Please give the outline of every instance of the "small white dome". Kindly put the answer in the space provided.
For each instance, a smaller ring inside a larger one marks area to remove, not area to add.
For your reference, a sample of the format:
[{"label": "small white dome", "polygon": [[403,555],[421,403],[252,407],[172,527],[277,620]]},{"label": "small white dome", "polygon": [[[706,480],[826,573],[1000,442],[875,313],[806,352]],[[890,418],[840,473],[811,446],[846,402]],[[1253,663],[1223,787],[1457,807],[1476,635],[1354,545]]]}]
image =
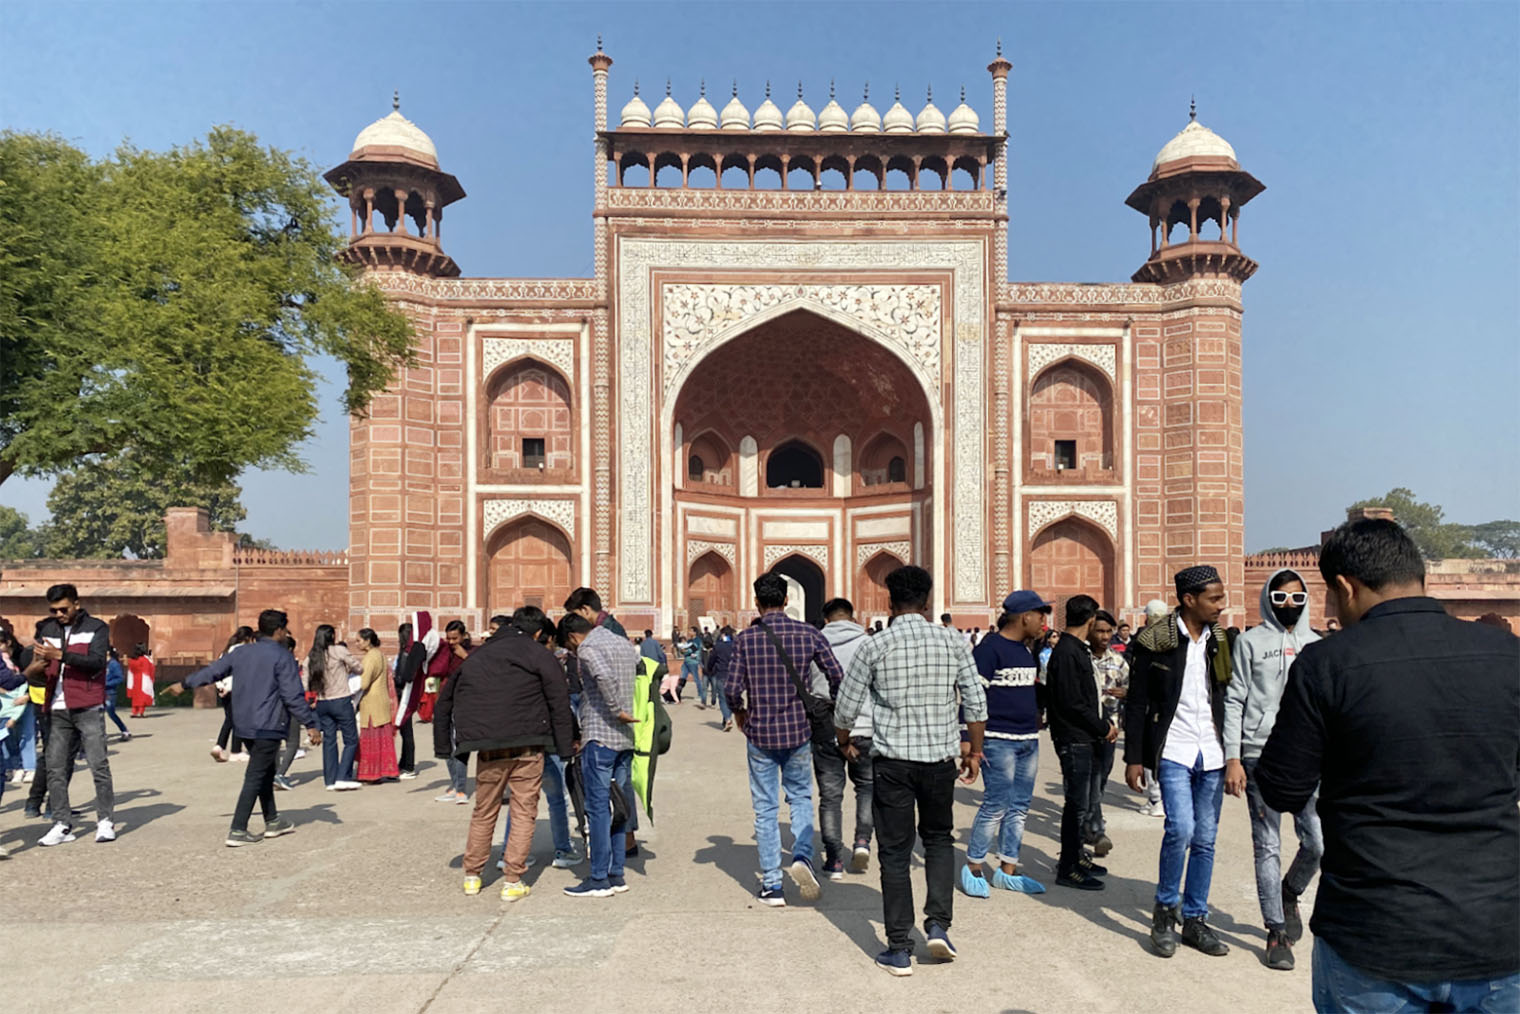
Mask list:
[{"label": "small white dome", "polygon": [[392,112],[361,130],[355,139],[352,151],[357,152],[364,147],[397,147],[417,152],[437,161],[436,147],[430,137],[412,122],[399,113],[399,99],[394,99]]},{"label": "small white dome", "polygon": [[868,102],[868,85],[861,103],[852,114],[850,120],[850,126],[852,131],[864,133],[877,133],[881,131],[882,123],[881,117],[877,110]]},{"label": "small white dome", "polygon": [[654,128],[681,128],[685,126],[684,109],[671,97],[669,81],[667,81],[666,93],[665,97],[656,107],[654,111]]},{"label": "small white dome", "polygon": [[755,110],[752,128],[756,131],[780,131],[785,127],[780,109],[771,101],[769,83],[767,83],[765,101]]},{"label": "small white dome", "polygon": [[788,111],[786,117],[786,129],[790,131],[810,132],[816,129],[815,114],[811,107],[807,105],[803,99],[803,90],[802,85],[799,81],[797,100]]},{"label": "small white dome", "polygon": [[651,124],[651,114],[649,108],[639,96],[639,85],[635,81],[634,95],[621,111],[620,126],[625,127],[648,128]]},{"label": "small white dome", "polygon": [[975,111],[965,103],[965,87],[961,87],[961,103],[952,111],[948,119],[948,131],[952,134],[974,134],[979,132],[979,118]]},{"label": "small white dome", "polygon": [[1232,146],[1216,133],[1200,124],[1194,119],[1162,148],[1153,162],[1152,173],[1165,163],[1191,158],[1210,157],[1222,157],[1236,162],[1236,154]]},{"label": "small white dome", "polygon": [[710,130],[717,129],[718,123],[717,112],[705,97],[705,82],[703,82],[697,102],[689,109],[687,116],[687,124],[689,128],[697,130]]},{"label": "small white dome", "polygon": [[749,111],[737,97],[737,84],[735,81],[732,97],[722,110],[721,117],[721,130],[748,130],[750,125]]},{"label": "small white dome", "polygon": [[897,93],[893,106],[889,108],[883,119],[884,133],[911,133],[914,129],[914,116],[900,103],[900,93]]},{"label": "small white dome", "polygon": [[920,112],[916,120],[916,128],[920,133],[931,134],[942,134],[946,132],[946,120],[944,114],[932,101],[932,88],[929,88],[926,104]]}]

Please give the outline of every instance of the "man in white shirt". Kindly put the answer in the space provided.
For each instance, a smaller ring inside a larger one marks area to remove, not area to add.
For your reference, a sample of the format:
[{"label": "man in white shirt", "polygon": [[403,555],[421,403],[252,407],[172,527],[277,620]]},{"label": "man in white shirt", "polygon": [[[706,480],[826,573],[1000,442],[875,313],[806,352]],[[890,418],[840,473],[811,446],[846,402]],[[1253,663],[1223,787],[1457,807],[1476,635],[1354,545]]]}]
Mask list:
[{"label": "man in white shirt", "polygon": [[1140,791],[1145,768],[1156,769],[1165,808],[1165,826],[1151,935],[1152,946],[1160,957],[1173,956],[1178,939],[1174,925],[1182,921],[1181,941],[1213,957],[1229,952],[1206,923],[1216,835],[1223,794],[1225,761],[1222,740],[1226,694],[1231,678],[1231,657],[1226,635],[1217,622],[1227,599],[1222,582],[1214,567],[1196,566],[1178,573],[1174,579],[1180,608],[1163,622],[1152,624],[1133,639],[1126,725],[1126,781],[1133,790]]}]

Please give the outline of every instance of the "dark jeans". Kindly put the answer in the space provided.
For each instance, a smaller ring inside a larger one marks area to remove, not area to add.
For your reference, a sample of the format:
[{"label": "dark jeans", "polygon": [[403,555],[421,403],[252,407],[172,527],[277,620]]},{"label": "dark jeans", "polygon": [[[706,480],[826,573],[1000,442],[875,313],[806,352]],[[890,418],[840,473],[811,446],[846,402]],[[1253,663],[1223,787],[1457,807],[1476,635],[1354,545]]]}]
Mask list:
[{"label": "dark jeans", "polygon": [[97,820],[112,820],[114,794],[107,753],[103,708],[56,710],[50,713],[51,730],[46,753],[50,812],[55,823],[72,824],[69,785],[77,753],[82,744],[95,786]]},{"label": "dark jeans", "polygon": [[1096,841],[1099,836],[1106,833],[1106,825],[1102,810],[1102,799],[1115,762],[1116,743],[1102,742],[1095,745],[1095,759],[1091,779],[1091,787],[1087,817],[1084,827],[1084,839],[1090,843]]},{"label": "dark jeans", "polygon": [[219,702],[224,714],[224,720],[217,738],[217,746],[224,749],[229,749],[231,753],[236,753],[243,749],[245,743],[235,734],[231,709],[231,698],[229,694],[219,698]]},{"label": "dark jeans", "polygon": [[819,793],[819,830],[824,842],[826,863],[840,859],[846,851],[846,844],[843,840],[843,820],[842,807],[847,773],[856,790],[855,830],[853,843],[869,843],[872,836],[873,765],[870,755],[871,742],[870,738],[857,738],[851,741],[861,753],[857,760],[849,762],[838,748],[813,746],[812,756]]},{"label": "dark jeans", "polygon": [[274,793],[274,780],[281,741],[276,739],[256,739],[244,741],[249,757],[242,787],[235,809],[231,827],[232,831],[246,831],[255,800],[261,804],[263,818],[266,825],[278,817]]},{"label": "dark jeans", "polygon": [[124,734],[128,733],[128,729],[116,713],[116,694],[114,690],[108,690],[104,707],[106,716],[116,725],[120,732]]},{"label": "dark jeans", "polygon": [[910,869],[914,837],[915,807],[917,812],[917,833],[923,844],[927,896],[924,910],[926,931],[936,924],[948,931],[951,925],[955,868],[953,800],[957,766],[952,759],[926,764],[881,757],[874,758],[873,818],[877,835],[885,930],[889,949],[911,952],[914,905]]},{"label": "dark jeans", "polygon": [[[315,706],[322,738],[324,784],[329,786],[339,781],[352,781],[354,777],[354,765],[358,744],[358,728],[353,706],[349,697],[329,700],[319,700]],[[343,735],[343,748],[340,756],[337,735],[341,728]]]},{"label": "dark jeans", "polygon": [[300,747],[302,725],[296,718],[292,717],[290,721],[283,749],[279,756],[277,772],[279,776],[284,777],[287,773]]},{"label": "dark jeans", "polygon": [[[47,747],[50,740],[51,719],[49,713],[40,705],[32,705],[36,717],[37,728],[40,732],[42,743],[42,755],[35,769],[34,778],[29,787],[26,809],[40,811],[44,808],[48,793],[49,781],[47,758]],[[71,763],[67,776],[72,777],[73,769]]]},{"label": "dark jeans", "polygon": [[401,744],[401,750],[398,766],[400,772],[410,772],[415,770],[415,744],[413,724],[412,718],[408,718],[405,722],[398,725]]},{"label": "dark jeans", "polygon": [[1097,754],[1096,745],[1090,742],[1069,742],[1056,745],[1063,777],[1064,801],[1061,824],[1061,847],[1058,865],[1058,875],[1067,873],[1074,869],[1083,854],[1083,834],[1090,804]]}]

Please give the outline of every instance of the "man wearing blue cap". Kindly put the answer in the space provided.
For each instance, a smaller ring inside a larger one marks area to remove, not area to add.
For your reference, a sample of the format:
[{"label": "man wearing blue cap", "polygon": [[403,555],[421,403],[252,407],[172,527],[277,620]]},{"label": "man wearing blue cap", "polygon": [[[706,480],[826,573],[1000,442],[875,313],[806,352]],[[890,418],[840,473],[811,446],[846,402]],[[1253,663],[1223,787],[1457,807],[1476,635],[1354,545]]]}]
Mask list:
[{"label": "man wearing blue cap", "polygon": [[[984,783],[984,797],[973,823],[960,880],[962,891],[972,898],[987,898],[991,892],[985,867],[989,848],[995,844],[999,865],[991,874],[990,886],[1025,893],[1044,893],[1044,885],[1018,871],[1020,847],[1039,766],[1040,704],[1036,662],[1025,643],[1039,636],[1053,607],[1032,590],[1018,590],[1005,598],[996,633],[983,639],[972,652],[986,694],[988,711],[981,772]],[[963,732],[963,750],[970,748]]]}]

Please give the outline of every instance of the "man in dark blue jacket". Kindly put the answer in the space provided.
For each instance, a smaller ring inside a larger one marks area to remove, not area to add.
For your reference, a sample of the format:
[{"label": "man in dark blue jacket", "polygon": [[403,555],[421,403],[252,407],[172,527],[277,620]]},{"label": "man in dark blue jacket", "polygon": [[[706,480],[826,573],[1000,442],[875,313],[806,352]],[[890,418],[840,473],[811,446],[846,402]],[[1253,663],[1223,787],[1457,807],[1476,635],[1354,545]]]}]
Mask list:
[{"label": "man in dark blue jacket", "polygon": [[[249,760],[226,846],[239,847],[292,832],[296,825],[278,816],[273,788],[280,742],[288,735],[291,717],[310,730],[313,745],[321,743],[316,717],[306,702],[296,662],[287,646],[287,618],[285,612],[269,609],[259,614],[259,639],[225,655],[184,680],[181,689],[193,689],[232,676],[231,707],[236,735],[248,744]],[[265,826],[262,837],[248,833],[248,824],[255,799],[261,803]]]},{"label": "man in dark blue jacket", "polygon": [[1392,520],[1363,518],[1339,527],[1320,551],[1319,567],[1344,629],[1335,636],[1305,646],[1290,670],[1277,717],[1254,774],[1265,804],[1280,813],[1301,811],[1318,788],[1325,850],[1312,918],[1314,1009],[1520,1011],[1520,777],[1520,640],[1505,631],[1449,617],[1439,601],[1424,595],[1425,562],[1411,537]]}]

